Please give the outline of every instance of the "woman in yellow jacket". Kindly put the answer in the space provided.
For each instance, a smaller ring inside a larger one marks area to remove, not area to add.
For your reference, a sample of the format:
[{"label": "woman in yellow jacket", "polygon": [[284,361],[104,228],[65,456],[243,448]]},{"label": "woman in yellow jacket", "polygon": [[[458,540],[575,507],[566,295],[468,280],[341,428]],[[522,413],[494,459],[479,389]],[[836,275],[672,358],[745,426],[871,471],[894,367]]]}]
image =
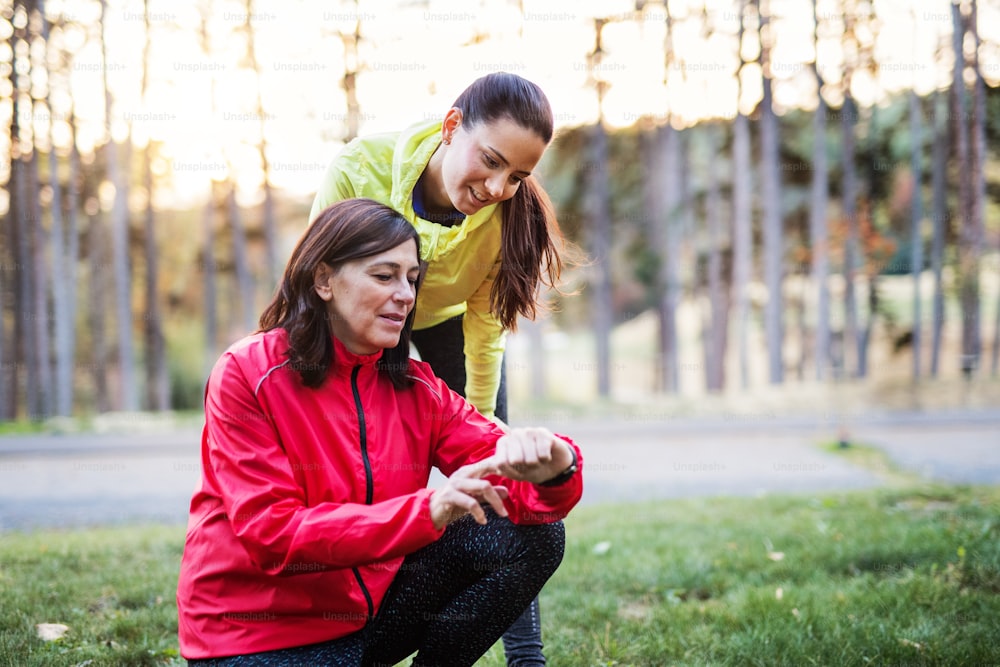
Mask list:
[{"label": "woman in yellow jacket", "polygon": [[[506,331],[515,329],[518,316],[534,318],[540,285],[556,285],[564,263],[560,255],[565,246],[549,198],[531,174],[552,139],[554,126],[551,108],[540,87],[516,75],[499,72],[480,77],[461,93],[442,120],[419,123],[403,131],[354,139],[332,161],[313,203],[310,220],[335,201],[355,197],[373,198],[397,210],[412,223],[420,235],[421,260],[426,263],[426,272],[417,301],[412,342],[423,360],[454,390],[463,395],[486,417],[507,422],[503,359]],[[508,665],[543,665],[537,598],[503,637]]]}]

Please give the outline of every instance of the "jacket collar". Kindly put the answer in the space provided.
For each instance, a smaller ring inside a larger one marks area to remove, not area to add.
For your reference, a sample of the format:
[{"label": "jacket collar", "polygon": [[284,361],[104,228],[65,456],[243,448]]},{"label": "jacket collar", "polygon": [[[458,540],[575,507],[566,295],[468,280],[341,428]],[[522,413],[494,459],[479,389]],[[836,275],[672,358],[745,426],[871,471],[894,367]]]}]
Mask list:
[{"label": "jacket collar", "polygon": [[442,121],[426,121],[411,126],[401,133],[394,148],[390,200],[391,207],[400,212],[414,224],[423,239],[430,239],[431,243],[421,242],[421,259],[431,261],[448,252],[464,240],[468,233],[489,221],[497,210],[496,204],[485,207],[471,216],[467,216],[463,223],[447,227],[417,217],[412,207],[412,193],[417,181],[441,142]]},{"label": "jacket collar", "polygon": [[334,347],[334,351],[332,369],[337,372],[349,372],[358,366],[362,366],[366,372],[370,369],[374,369],[376,364],[383,354],[382,350],[372,354],[364,355],[356,354],[349,351],[343,343],[337,337],[332,337]]}]

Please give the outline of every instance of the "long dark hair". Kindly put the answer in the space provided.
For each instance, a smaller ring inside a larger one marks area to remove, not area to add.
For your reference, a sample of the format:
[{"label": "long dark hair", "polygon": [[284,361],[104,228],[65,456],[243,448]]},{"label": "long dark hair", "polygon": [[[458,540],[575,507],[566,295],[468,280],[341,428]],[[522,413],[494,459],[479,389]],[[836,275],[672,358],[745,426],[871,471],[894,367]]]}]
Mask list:
[{"label": "long dark hair", "polygon": [[[283,327],[288,333],[289,344],[288,355],[292,366],[299,374],[304,385],[315,389],[322,384],[333,361],[334,350],[326,303],[319,297],[314,288],[314,273],[322,262],[336,269],[345,262],[372,256],[391,249],[411,239],[416,243],[419,258],[419,237],[414,227],[393,209],[372,200],[358,198],[336,202],[321,212],[299,240],[287,264],[280,284],[273,299],[263,312],[259,321],[261,332]],[[384,350],[378,363],[380,372],[385,372],[397,388],[409,386],[411,381],[408,377],[410,336],[414,315],[413,309],[408,316],[396,347]]]},{"label": "long dark hair", "polygon": [[[515,330],[518,316],[534,319],[539,306],[537,299],[540,285],[556,287],[563,269],[563,254],[575,251],[562,235],[553,206],[547,194],[535,178],[530,176],[523,180],[512,198],[502,203],[501,250],[500,270],[491,290],[490,300],[491,310],[505,329]],[[462,111],[462,122],[471,126],[506,118],[533,132],[547,144],[551,141],[554,129],[553,113],[545,95],[537,85],[515,74],[496,72],[479,78],[461,93],[452,105]]]}]

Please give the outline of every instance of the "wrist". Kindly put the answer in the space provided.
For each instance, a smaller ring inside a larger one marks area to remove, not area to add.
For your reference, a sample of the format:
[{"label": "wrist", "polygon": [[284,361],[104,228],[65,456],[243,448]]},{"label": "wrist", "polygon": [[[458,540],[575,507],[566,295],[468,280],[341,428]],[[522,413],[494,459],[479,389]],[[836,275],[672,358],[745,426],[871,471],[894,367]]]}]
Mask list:
[{"label": "wrist", "polygon": [[565,444],[570,456],[570,461],[566,467],[553,477],[538,484],[541,486],[549,487],[562,485],[571,479],[576,473],[578,469],[578,460],[575,449],[567,443]]}]

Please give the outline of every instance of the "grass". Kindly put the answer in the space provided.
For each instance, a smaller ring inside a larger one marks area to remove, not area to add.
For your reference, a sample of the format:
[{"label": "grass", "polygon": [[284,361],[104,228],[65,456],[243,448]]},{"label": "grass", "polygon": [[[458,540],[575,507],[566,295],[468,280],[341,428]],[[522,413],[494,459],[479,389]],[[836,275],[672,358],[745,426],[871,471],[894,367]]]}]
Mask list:
[{"label": "grass", "polygon": [[[992,665],[1000,663],[996,626],[1000,605],[1000,489],[915,485],[874,491],[748,499],[699,499],[578,508],[567,521],[568,544],[564,563],[544,589],[541,600],[548,661],[557,666],[694,665]],[[0,541],[0,666],[178,665],[174,592],[184,529],[152,526],[72,532],[7,533]],[[35,623],[62,622],[72,629],[63,639],[47,643],[35,638]],[[496,645],[479,665],[503,665],[502,652]]]}]

